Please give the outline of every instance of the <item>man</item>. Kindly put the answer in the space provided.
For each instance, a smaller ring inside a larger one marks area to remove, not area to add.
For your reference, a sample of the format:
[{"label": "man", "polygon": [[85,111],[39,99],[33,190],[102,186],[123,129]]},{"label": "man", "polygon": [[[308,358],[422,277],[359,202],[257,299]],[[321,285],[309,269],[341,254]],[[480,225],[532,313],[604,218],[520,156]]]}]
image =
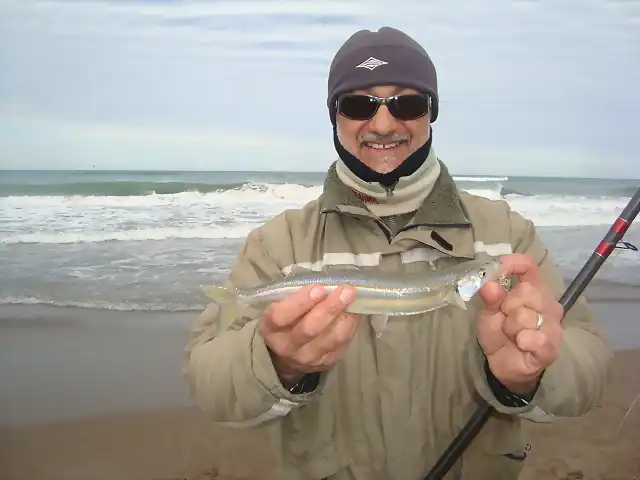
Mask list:
[{"label": "man", "polygon": [[580,416],[600,401],[612,353],[584,300],[579,300],[562,321],[563,310],[556,300],[564,288],[552,259],[531,222],[511,210],[506,202],[489,200],[458,190],[444,164],[436,157],[431,126],[439,111],[436,71],[426,51],[405,33],[386,27],[376,31],[357,31],[338,51],[330,68],[327,100],[339,160],[330,166],[321,197],[300,208],[284,212],[249,234],[230,272],[229,287],[246,287],[282,278],[298,265],[318,270],[333,267],[415,272],[444,268],[480,256],[501,256],[509,282],[488,282],[465,310],[452,305],[418,316],[390,318],[382,334],[376,335],[368,317],[344,313],[355,292],[347,285],[327,295],[321,287],[310,285],[261,311],[242,305],[239,311],[210,304],[199,318],[186,351],[185,372],[195,401],[215,423],[240,428],[266,427],[272,435],[274,453],[283,465],[275,479],[421,480],[483,400],[497,409],[452,472],[450,479],[517,479],[527,453],[520,431],[521,414]]}]

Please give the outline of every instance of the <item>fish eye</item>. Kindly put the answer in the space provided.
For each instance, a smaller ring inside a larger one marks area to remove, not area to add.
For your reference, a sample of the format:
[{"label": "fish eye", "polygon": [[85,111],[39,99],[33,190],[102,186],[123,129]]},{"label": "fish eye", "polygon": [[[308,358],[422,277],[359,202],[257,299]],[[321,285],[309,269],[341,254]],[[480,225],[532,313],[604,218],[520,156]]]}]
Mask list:
[{"label": "fish eye", "polygon": [[486,270],[482,269],[479,271],[479,275],[482,279],[483,278],[486,276]]}]

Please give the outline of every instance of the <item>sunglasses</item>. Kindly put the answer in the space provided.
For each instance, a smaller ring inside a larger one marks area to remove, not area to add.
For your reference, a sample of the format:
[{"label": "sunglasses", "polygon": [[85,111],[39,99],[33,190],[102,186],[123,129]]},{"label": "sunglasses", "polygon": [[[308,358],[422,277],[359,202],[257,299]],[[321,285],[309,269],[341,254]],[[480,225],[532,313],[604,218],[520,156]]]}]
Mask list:
[{"label": "sunglasses", "polygon": [[382,98],[371,95],[347,93],[340,96],[336,102],[336,106],[338,113],[347,118],[361,121],[373,118],[381,105],[386,105],[392,116],[399,120],[404,121],[413,120],[422,117],[429,111],[431,105],[430,96],[423,94],[405,94]]}]

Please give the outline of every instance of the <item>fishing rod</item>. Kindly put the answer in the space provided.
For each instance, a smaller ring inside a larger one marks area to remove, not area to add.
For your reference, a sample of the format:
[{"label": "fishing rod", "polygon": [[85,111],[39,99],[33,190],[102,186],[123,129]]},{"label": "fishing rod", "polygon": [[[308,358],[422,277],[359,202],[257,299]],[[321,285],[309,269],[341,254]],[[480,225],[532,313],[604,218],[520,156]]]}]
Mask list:
[{"label": "fishing rod", "polygon": [[[636,247],[626,242],[622,242],[622,246],[618,246],[628,229],[640,212],[640,187],[592,253],[590,257],[558,301],[563,307],[565,315],[569,311],[615,248],[623,248],[638,251]],[[480,431],[489,418],[491,413],[492,407],[487,403],[479,407],[432,468],[424,480],[442,480]]]}]

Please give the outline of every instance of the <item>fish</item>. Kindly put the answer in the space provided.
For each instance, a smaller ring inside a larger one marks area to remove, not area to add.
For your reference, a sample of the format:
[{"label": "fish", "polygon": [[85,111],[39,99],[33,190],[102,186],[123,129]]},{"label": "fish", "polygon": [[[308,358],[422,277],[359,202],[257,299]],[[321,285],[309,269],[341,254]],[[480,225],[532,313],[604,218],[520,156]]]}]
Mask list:
[{"label": "fish", "polygon": [[342,285],[349,285],[355,288],[356,294],[354,301],[347,307],[346,311],[364,315],[370,315],[373,328],[378,334],[385,328],[389,316],[403,316],[419,314],[452,304],[466,310],[466,304],[478,291],[483,285],[492,280],[498,280],[502,275],[502,265],[499,259],[488,258],[464,261],[449,268],[424,272],[417,272],[392,274],[369,269],[365,270],[333,266],[317,271],[298,266],[292,268],[290,273],[281,279],[252,287],[235,289],[224,286],[208,285],[201,285],[201,291],[210,300],[220,305],[244,303],[258,308],[283,299],[305,286],[315,284],[323,286],[328,293]]}]

